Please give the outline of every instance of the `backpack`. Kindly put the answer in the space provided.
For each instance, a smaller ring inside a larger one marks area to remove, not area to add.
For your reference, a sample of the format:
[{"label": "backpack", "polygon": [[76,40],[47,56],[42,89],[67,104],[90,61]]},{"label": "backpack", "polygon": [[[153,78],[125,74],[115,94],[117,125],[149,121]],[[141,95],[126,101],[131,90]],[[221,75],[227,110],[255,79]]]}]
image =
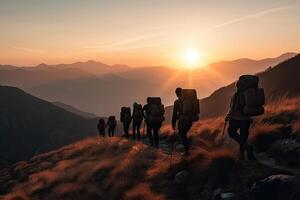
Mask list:
[{"label": "backpack", "polygon": [[133,113],[133,119],[136,121],[142,121],[143,119],[143,108],[141,104],[134,104]]},{"label": "backpack", "polygon": [[241,91],[243,99],[241,107],[242,107],[242,114],[246,116],[255,116],[260,115],[264,113],[264,109],[263,105],[265,104],[265,100],[264,89],[259,87],[258,82],[259,84],[259,79],[257,76],[251,75],[242,75],[244,76],[240,76],[238,81],[237,84],[238,89]]},{"label": "backpack", "polygon": [[149,97],[148,107],[149,121],[151,123],[160,123],[165,120],[164,115],[165,111],[164,106],[161,102],[161,98],[159,97]]},{"label": "backpack", "polygon": [[115,116],[110,116],[108,120],[109,124],[108,124],[111,128],[115,128],[116,124],[116,121]]},{"label": "backpack", "polygon": [[189,118],[190,121],[194,122],[199,120],[200,106],[200,101],[201,100],[197,99],[197,94],[195,89],[184,89],[183,88],[181,97],[179,99],[179,116],[180,114],[181,118],[186,117],[184,118]]},{"label": "backpack", "polygon": [[99,118],[99,122],[97,128],[98,126],[98,130],[105,130],[105,120],[101,118],[100,120]]},{"label": "backpack", "polygon": [[129,107],[122,107],[121,110],[121,122],[126,123],[130,123],[131,121],[131,108]]}]

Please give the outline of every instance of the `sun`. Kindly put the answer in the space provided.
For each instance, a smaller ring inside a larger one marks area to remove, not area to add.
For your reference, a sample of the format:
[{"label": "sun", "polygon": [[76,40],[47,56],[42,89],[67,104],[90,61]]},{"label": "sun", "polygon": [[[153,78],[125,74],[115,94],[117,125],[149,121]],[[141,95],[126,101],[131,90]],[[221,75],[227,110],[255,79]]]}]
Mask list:
[{"label": "sun", "polygon": [[183,53],[183,59],[188,68],[192,68],[196,67],[197,64],[199,64],[200,54],[197,50],[192,48],[190,48],[186,49]]}]

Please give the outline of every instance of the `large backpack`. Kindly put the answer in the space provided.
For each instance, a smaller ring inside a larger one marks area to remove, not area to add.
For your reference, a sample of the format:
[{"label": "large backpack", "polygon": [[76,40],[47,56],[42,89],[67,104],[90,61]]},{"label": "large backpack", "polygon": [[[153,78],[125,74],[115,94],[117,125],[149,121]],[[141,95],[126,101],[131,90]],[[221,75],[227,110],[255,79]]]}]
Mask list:
[{"label": "large backpack", "polygon": [[197,99],[197,93],[195,89],[183,89],[182,92],[181,96],[179,99],[179,113],[181,118],[190,118],[188,119],[193,122],[199,120],[200,106],[199,99]]},{"label": "large backpack", "polygon": [[237,81],[237,86],[239,90],[242,94],[243,99],[241,107],[242,107],[242,114],[246,116],[255,116],[260,115],[264,113],[264,109],[263,105],[265,104],[265,100],[264,89],[259,87],[258,82],[259,84],[259,79],[257,76],[251,75],[242,75],[244,76],[240,76],[238,82]]},{"label": "large backpack", "polygon": [[161,98],[159,97],[149,97],[148,108],[149,122],[152,123],[160,123],[165,120],[164,115],[165,111],[164,106],[161,102]]},{"label": "large backpack", "polygon": [[133,120],[136,121],[142,121],[143,119],[143,108],[141,104],[134,104],[133,113]]},{"label": "large backpack", "polygon": [[111,128],[115,128],[116,126],[116,121],[115,116],[110,116],[108,120],[109,124],[109,125]]},{"label": "large backpack", "polygon": [[100,131],[105,130],[105,121],[102,117],[100,120],[99,118],[99,122],[97,128],[98,126],[98,130],[102,130]]},{"label": "large backpack", "polygon": [[129,107],[122,107],[121,110],[121,122],[126,123],[130,123],[131,121],[131,108]]}]

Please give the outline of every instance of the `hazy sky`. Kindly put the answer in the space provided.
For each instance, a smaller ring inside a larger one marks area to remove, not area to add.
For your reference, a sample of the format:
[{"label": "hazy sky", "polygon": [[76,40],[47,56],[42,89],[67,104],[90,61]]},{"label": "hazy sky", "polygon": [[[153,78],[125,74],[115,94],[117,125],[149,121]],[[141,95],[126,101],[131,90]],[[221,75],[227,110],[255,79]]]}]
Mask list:
[{"label": "hazy sky", "polygon": [[300,0],[255,0],[249,1],[239,0],[198,1],[178,0],[109,0],[105,1],[99,0],[0,0],[0,63],[4,64],[27,65],[32,65],[40,63],[67,63],[92,59],[108,63],[123,63],[136,66],[155,65],[180,66],[184,65],[181,58],[182,52],[191,47],[198,50],[202,56],[201,65],[214,61],[244,57],[254,58],[273,57],[288,51],[300,52]]}]

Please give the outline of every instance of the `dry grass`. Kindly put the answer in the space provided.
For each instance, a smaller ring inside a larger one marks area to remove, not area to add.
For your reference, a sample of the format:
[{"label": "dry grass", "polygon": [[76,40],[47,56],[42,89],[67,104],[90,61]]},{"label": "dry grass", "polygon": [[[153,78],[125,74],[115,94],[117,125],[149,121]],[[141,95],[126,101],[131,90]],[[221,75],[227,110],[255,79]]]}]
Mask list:
[{"label": "dry grass", "polygon": [[[74,200],[111,199],[149,200],[154,199],[162,200],[167,199],[209,199],[204,193],[219,187],[231,189],[243,199],[248,200],[249,186],[254,180],[279,172],[256,163],[245,163],[237,161],[237,144],[227,136],[227,132],[223,138],[222,133],[224,123],[222,118],[216,118],[195,123],[189,134],[192,144],[191,155],[183,160],[176,151],[172,158],[164,153],[141,143],[119,138],[105,139],[101,141],[97,138],[91,138],[33,158],[27,162],[20,162],[9,171],[5,170],[0,171],[0,175],[1,189],[6,195],[0,198],[6,200],[35,200],[70,199]],[[266,114],[257,118],[251,129],[250,140],[260,151],[264,151],[267,146],[277,139],[289,135],[300,136],[299,114],[300,98],[282,100],[266,106]],[[188,173],[187,179],[180,185],[174,183],[174,178],[177,173],[185,169]],[[170,126],[166,126],[161,129],[161,141],[166,141],[172,137],[173,131]]]}]

